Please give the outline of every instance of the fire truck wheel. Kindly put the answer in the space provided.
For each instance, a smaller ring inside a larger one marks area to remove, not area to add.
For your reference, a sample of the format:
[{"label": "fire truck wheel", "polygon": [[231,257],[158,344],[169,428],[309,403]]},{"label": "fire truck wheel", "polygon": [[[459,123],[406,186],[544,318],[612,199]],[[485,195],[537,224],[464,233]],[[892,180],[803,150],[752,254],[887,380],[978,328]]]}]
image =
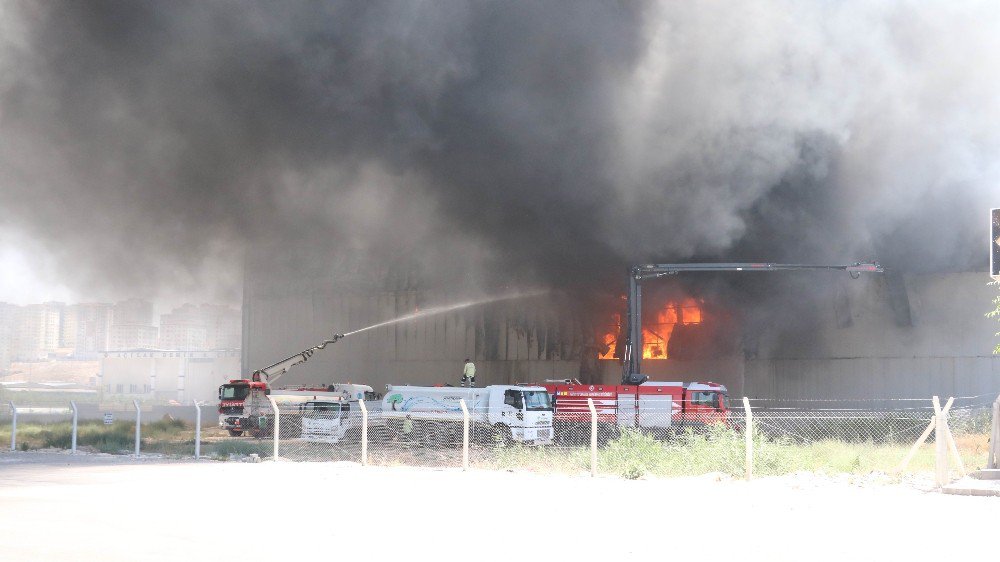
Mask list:
[{"label": "fire truck wheel", "polygon": [[490,427],[480,424],[473,424],[470,430],[470,442],[480,445],[489,445],[489,442],[492,432]]},{"label": "fire truck wheel", "polygon": [[511,430],[507,425],[497,423],[494,427],[494,434],[496,441],[506,447],[512,445],[513,441]]},{"label": "fire truck wheel", "polygon": [[243,435],[243,431],[239,430],[230,429],[229,431],[229,435],[233,437],[239,437]]}]

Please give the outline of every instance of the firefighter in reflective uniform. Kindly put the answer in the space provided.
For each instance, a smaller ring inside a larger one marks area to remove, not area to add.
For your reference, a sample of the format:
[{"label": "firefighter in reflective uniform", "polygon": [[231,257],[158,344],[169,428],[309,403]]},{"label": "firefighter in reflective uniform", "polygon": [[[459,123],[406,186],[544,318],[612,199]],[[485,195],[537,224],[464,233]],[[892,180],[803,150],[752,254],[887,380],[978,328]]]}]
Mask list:
[{"label": "firefighter in reflective uniform", "polygon": [[463,388],[466,384],[467,381],[470,387],[474,387],[476,370],[474,363],[468,358],[466,358],[463,371],[463,375],[461,381]]},{"label": "firefighter in reflective uniform", "polygon": [[409,440],[412,434],[413,428],[413,423],[411,418],[408,414],[402,423],[402,435],[405,440]]}]

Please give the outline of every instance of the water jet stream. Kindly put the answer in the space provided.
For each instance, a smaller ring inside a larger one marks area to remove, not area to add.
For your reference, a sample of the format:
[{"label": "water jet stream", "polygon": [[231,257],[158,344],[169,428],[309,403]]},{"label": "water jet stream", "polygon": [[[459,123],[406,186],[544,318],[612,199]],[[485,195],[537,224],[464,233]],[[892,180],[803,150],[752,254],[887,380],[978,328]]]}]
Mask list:
[{"label": "water jet stream", "polygon": [[524,298],[542,294],[546,291],[538,290],[537,291],[523,292],[495,296],[486,298],[430,308],[355,330],[343,333],[342,336],[344,337],[381,327],[429,316],[435,315],[494,302]]}]

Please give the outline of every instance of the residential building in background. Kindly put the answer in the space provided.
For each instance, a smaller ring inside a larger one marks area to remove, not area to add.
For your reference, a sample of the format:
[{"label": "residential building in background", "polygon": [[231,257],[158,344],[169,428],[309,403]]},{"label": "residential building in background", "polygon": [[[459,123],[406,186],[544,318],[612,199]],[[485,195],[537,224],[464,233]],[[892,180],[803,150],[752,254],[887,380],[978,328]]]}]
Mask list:
[{"label": "residential building in background", "polygon": [[140,299],[130,299],[116,303],[114,307],[111,334],[108,349],[113,350],[153,349],[158,347],[159,330],[153,323],[153,303]]},{"label": "residential building in background", "polygon": [[60,309],[63,303],[44,303],[29,305],[17,308],[14,314],[13,337],[13,360],[20,361],[35,361],[47,359],[51,355],[55,354],[59,347]]},{"label": "residential building in background", "polygon": [[241,345],[242,333],[242,316],[239,310],[223,305],[202,304],[199,307],[206,330],[206,343],[207,349],[239,349]]},{"label": "residential building in background", "polygon": [[160,349],[192,350],[221,349],[239,349],[241,341],[242,318],[239,311],[228,306],[222,305],[203,304],[199,306],[185,304],[160,317]]},{"label": "residential building in background", "polygon": [[75,350],[77,341],[78,323],[78,305],[61,306],[60,314],[59,347],[64,349]]},{"label": "residential building in background", "polygon": [[12,304],[0,302],[0,371],[4,371],[9,368],[13,358],[12,349],[12,339],[15,313],[18,307]]},{"label": "residential building in background", "polygon": [[180,350],[202,350],[207,348],[207,330],[201,313],[195,305],[185,303],[182,307],[175,308],[171,313],[161,315],[160,326],[160,342],[159,347],[163,349]]},{"label": "residential building in background", "polygon": [[113,350],[157,349],[159,340],[159,331],[157,327],[137,324],[120,324],[114,323],[112,327],[109,348],[109,350]]},{"label": "residential building in background", "polygon": [[131,324],[135,325],[154,326],[153,302],[141,299],[130,299],[114,304],[113,321],[115,325],[126,325]]},{"label": "residential building in background", "polygon": [[239,310],[225,305],[203,304],[186,304],[160,317],[161,327],[154,324],[154,303],[138,298],[114,303],[84,303],[68,305],[59,301],[21,306],[0,302],[0,372],[5,379],[47,384],[52,381],[71,382],[101,389],[107,395],[140,395],[159,400],[211,400],[215,395],[218,385],[230,378],[239,376],[242,317]]},{"label": "residential building in background", "polygon": [[77,334],[75,352],[78,355],[98,353],[109,349],[114,308],[110,303],[82,303],[76,305]]}]

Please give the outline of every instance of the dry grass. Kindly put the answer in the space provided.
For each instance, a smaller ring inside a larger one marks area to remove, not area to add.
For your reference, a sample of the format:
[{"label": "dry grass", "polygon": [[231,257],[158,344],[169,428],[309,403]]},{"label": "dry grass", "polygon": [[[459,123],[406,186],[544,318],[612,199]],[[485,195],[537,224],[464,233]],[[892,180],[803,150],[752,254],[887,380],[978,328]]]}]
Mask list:
[{"label": "dry grass", "polygon": [[[706,433],[697,434],[691,433],[670,441],[660,441],[639,432],[627,432],[598,450],[598,471],[603,474],[614,474],[630,479],[646,476],[666,477],[699,475],[718,472],[738,477],[745,475],[744,437],[721,426]],[[754,440],[754,475],[779,475],[805,471],[830,474],[866,474],[874,472],[894,474],[909,450],[910,445],[828,440],[804,443],[767,439],[759,435]],[[575,473],[590,470],[590,451],[586,446],[545,448],[514,446],[480,451],[476,456],[478,466],[497,469],[518,469],[542,472]],[[988,434],[956,436],[957,445],[967,470],[979,469],[985,464]],[[907,473],[928,473],[934,471],[935,459],[934,443],[930,442],[922,446],[906,468]]]}]

